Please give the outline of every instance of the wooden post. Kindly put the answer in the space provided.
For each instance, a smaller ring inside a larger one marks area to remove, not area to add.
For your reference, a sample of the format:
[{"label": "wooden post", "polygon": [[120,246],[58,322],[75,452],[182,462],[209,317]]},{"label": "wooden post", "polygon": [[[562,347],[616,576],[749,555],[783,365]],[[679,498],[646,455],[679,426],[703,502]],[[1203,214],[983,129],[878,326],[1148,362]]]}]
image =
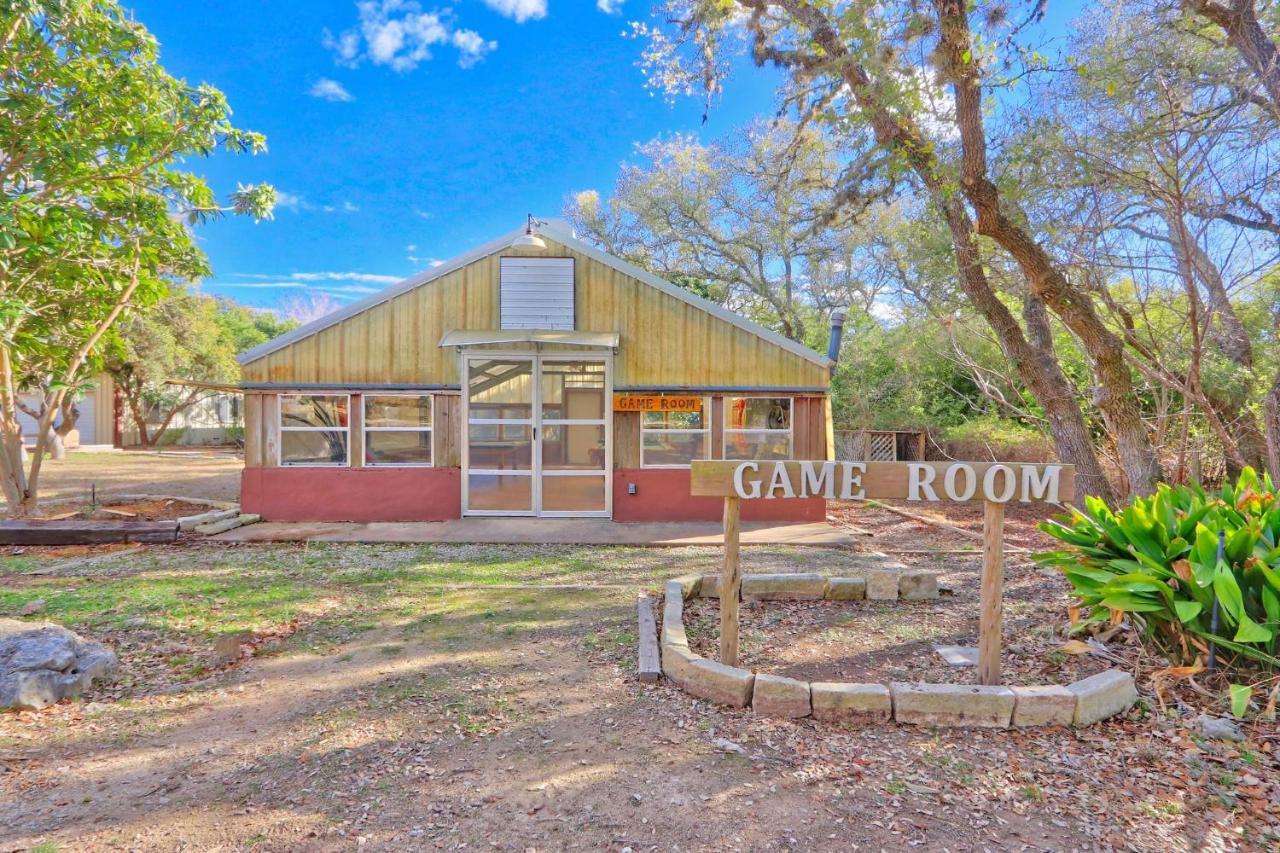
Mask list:
[{"label": "wooden post", "polygon": [[724,561],[719,587],[720,625],[720,659],[722,663],[731,666],[737,666],[739,633],[739,605],[741,578],[739,556],[740,510],[740,499],[736,496],[726,496],[724,506]]},{"label": "wooden post", "polygon": [[1001,680],[1001,654],[1004,504],[991,501],[984,501],[983,556],[980,596],[980,614],[978,656],[978,680],[981,685],[999,685]]}]

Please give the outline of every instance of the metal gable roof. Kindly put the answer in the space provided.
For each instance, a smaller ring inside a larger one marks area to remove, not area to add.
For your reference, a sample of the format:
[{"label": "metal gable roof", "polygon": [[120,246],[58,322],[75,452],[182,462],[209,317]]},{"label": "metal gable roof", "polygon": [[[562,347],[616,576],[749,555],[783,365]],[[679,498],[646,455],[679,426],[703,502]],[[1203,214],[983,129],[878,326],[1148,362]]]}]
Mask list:
[{"label": "metal gable roof", "polygon": [[[521,227],[428,270],[405,279],[365,298],[253,348],[237,356],[238,363],[247,364],[286,347],[411,290],[429,283],[469,264],[510,247],[512,241],[526,230]],[[683,301],[810,361],[825,367],[832,363],[827,357],[714,303],[662,279],[636,266],[587,244],[553,223],[536,228],[538,234],[611,267],[622,273]]]}]

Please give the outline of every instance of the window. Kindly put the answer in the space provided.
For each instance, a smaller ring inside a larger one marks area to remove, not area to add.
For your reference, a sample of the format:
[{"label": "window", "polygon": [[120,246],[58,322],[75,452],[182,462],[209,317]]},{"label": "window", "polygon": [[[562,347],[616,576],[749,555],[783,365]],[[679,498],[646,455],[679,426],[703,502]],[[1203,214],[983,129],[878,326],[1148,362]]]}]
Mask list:
[{"label": "window", "polygon": [[726,459],[766,460],[789,459],[792,454],[792,398],[756,397],[726,397],[725,403],[724,454]]},{"label": "window", "polygon": [[641,468],[687,468],[693,460],[710,458],[710,421],[708,401],[704,397],[701,411],[667,412],[642,412],[641,417]]},{"label": "window", "polygon": [[344,466],[348,465],[349,411],[349,395],[320,395],[280,394],[280,446],[281,466]]},{"label": "window", "polygon": [[365,464],[371,466],[429,466],[433,464],[432,445],[433,399],[432,395],[366,395],[364,399],[364,444]]}]

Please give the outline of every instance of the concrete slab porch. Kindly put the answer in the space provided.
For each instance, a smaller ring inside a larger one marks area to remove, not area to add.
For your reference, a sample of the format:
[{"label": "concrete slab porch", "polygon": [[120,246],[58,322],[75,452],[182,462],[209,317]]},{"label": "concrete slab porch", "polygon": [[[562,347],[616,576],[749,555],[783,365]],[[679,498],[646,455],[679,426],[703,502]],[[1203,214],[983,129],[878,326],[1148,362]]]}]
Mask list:
[{"label": "concrete slab porch", "polygon": [[[255,542],[311,541],[377,543],[569,544],[677,547],[695,545],[717,545],[723,543],[721,524],[708,522],[668,522],[622,523],[604,519],[464,518],[441,522],[264,522],[242,527],[210,537],[218,541]],[[848,531],[823,522],[803,523],[756,522],[742,525],[741,543],[745,545],[799,545],[834,547],[854,544],[854,536]]]}]

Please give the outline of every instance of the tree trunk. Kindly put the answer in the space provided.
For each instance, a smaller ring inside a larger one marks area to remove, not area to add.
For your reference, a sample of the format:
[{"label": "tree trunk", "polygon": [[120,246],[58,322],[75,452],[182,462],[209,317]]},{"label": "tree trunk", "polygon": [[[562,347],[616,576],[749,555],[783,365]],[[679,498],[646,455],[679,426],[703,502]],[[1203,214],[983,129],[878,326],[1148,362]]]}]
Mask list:
[{"label": "tree trunk", "polygon": [[[1252,341],[1231,302],[1217,265],[1191,236],[1184,217],[1177,209],[1160,211],[1167,227],[1169,241],[1175,251],[1176,263],[1191,305],[1195,305],[1197,283],[1203,285],[1209,296],[1207,307],[1210,315],[1204,324],[1216,348],[1252,380],[1254,372]],[[1201,380],[1199,351],[1197,345],[1191,369],[1193,386],[1212,411],[1206,413],[1227,450],[1227,474],[1234,478],[1245,464],[1261,471],[1267,464],[1267,444],[1262,430],[1249,406],[1248,390],[1253,381],[1243,383],[1243,392],[1231,393],[1215,384],[1205,388]],[[1193,311],[1190,318],[1192,335],[1198,335],[1199,316]]]},{"label": "tree trunk", "polygon": [[[1012,361],[1020,377],[1045,408],[1058,452],[1063,461],[1076,466],[1081,491],[1107,498],[1113,494],[1102,470],[1071,388],[1055,358],[1042,360],[1027,342],[1016,320],[989,286],[977,251],[971,219],[943,176],[932,145],[926,141],[911,115],[892,111],[882,102],[868,72],[850,56],[849,50],[822,11],[801,0],[780,0],[779,4],[809,35],[826,56],[838,61],[839,72],[859,108],[865,112],[878,144],[901,155],[923,182],[944,213],[951,231],[962,286],[996,333],[1006,356]],[[762,63],[769,58],[786,61],[770,54],[757,42],[756,62]]]},{"label": "tree trunk", "polygon": [[1229,43],[1240,55],[1266,91],[1271,108],[1276,117],[1280,120],[1280,55],[1275,44],[1268,38],[1257,17],[1255,3],[1250,0],[1229,0],[1225,3],[1212,0],[1183,0],[1185,5],[1223,29]]},{"label": "tree trunk", "polygon": [[1117,452],[1128,479],[1130,491],[1140,496],[1153,493],[1162,473],[1143,418],[1122,340],[1110,331],[1098,315],[1088,294],[1074,287],[1032,235],[1004,211],[1000,191],[987,175],[986,147],[981,88],[967,16],[967,4],[961,0],[934,0],[940,24],[940,43],[955,94],[957,124],[960,131],[962,158],[960,187],[976,213],[977,233],[991,237],[1012,257],[1022,271],[1029,289],[1054,311],[1078,339],[1090,359],[1097,384],[1094,399],[1116,440]]},{"label": "tree trunk", "polygon": [[1030,389],[1044,410],[1059,459],[1076,467],[1077,492],[1081,495],[1093,495],[1109,503],[1114,501],[1113,492],[1099,461],[1073,389],[1062,370],[1053,348],[1052,335],[1043,303],[1031,293],[1027,295],[1024,307],[1030,342],[1013,315],[990,286],[978,250],[971,220],[958,197],[936,192],[934,201],[942,205],[951,235],[959,279],[965,294],[995,333],[1005,356],[1015,368],[1021,381]]}]

